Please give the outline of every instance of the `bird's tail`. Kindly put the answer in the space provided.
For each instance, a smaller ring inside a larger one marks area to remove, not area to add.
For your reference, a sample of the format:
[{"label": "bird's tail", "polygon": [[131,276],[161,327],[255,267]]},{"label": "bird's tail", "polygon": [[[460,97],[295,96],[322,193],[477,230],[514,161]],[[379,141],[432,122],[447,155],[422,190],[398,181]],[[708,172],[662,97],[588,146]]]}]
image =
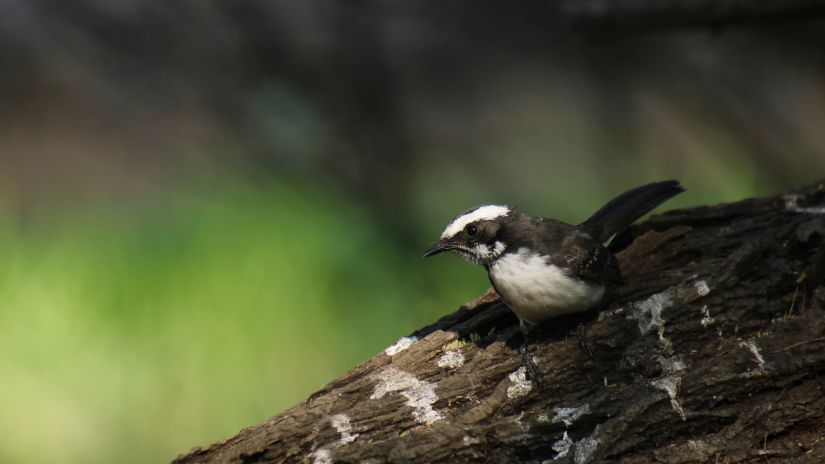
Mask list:
[{"label": "bird's tail", "polygon": [[685,191],[678,181],[669,180],[649,184],[638,187],[621,194],[606,204],[579,226],[585,230],[595,239],[607,244],[618,234],[635,221],[669,199]]}]

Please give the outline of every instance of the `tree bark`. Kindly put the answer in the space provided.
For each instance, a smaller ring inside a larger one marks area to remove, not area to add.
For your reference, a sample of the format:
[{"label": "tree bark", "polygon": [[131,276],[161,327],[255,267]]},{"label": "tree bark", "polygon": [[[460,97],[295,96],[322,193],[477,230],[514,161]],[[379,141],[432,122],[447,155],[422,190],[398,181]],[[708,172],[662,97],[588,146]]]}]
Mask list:
[{"label": "tree bark", "polygon": [[[423,462],[700,463],[774,462],[825,463],[825,327],[825,180],[786,195],[667,212],[634,226],[613,242],[627,283],[610,291],[605,308],[581,316],[549,320],[534,332],[531,349],[546,388],[542,391],[525,378],[518,354],[518,322],[492,291],[406,338],[332,382],[300,404],[229,439],[178,457],[176,463],[228,462],[403,463]],[[577,325],[584,321],[596,358],[591,361],[578,347]]]}]

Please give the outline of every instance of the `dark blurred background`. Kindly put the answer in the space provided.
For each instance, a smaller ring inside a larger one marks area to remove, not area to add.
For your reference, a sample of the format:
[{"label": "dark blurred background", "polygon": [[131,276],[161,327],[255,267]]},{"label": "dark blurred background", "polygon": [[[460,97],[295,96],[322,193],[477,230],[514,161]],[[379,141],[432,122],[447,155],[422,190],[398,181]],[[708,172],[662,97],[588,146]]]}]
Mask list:
[{"label": "dark blurred background", "polygon": [[565,1],[507,4],[503,2],[287,1],[1,0],[0,9],[0,462],[162,462],[196,444],[207,444],[279,412],[409,332],[449,312],[488,287],[483,270],[449,258],[422,261],[421,253],[455,214],[471,206],[489,202],[512,204],[527,212],[577,222],[622,190],[657,179],[678,178],[689,190],[666,208],[723,202],[775,193],[820,178],[825,172],[825,26],[821,1]]}]

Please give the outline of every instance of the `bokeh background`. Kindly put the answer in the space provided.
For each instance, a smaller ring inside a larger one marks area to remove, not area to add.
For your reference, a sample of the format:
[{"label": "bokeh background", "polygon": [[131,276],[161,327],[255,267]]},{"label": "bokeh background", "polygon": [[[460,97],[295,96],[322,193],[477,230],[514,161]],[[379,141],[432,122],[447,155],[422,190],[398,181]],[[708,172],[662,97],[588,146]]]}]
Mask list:
[{"label": "bokeh background", "polygon": [[180,1],[118,0],[1,0],[0,5],[0,462],[164,462],[194,445],[208,444],[276,414],[413,330],[449,312],[488,287],[483,270],[448,257],[423,261],[421,254],[455,213],[486,201],[512,204],[528,212],[579,222],[616,193],[648,181],[677,177],[689,188],[669,208],[729,201],[775,193],[825,175],[825,28],[811,2],[757,2],[779,10],[645,11],[646,2],[552,2],[510,5],[487,2]]}]

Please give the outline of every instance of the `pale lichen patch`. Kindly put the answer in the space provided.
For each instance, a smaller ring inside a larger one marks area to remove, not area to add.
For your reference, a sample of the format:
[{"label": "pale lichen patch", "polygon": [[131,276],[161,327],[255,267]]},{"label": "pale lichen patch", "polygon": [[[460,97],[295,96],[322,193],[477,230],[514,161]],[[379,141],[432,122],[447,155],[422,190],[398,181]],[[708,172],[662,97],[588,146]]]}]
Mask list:
[{"label": "pale lichen patch", "polygon": [[527,432],[525,431],[529,430],[529,425],[525,425],[522,421],[523,417],[524,417],[525,413],[524,411],[521,411],[518,416],[517,416],[513,418],[513,422],[520,428],[522,432]]},{"label": "pale lichen patch", "polygon": [[526,377],[526,369],[522,366],[516,371],[507,376],[511,383],[507,390],[507,394],[508,398],[513,399],[522,397],[528,394],[533,388],[532,384]]},{"label": "pale lichen patch", "polygon": [[332,464],[333,462],[331,452],[330,450],[323,448],[311,453],[313,457],[313,464]]},{"label": "pale lichen patch", "polygon": [[573,444],[573,440],[569,437],[567,431],[564,431],[562,439],[553,443],[552,448],[557,454],[554,458],[554,460],[559,460],[567,456]]},{"label": "pale lichen patch", "polygon": [[462,441],[465,446],[469,446],[480,443],[480,441],[478,438],[467,436],[465,434]]},{"label": "pale lichen patch", "polygon": [[672,295],[667,291],[652,295],[644,301],[638,302],[633,304],[633,310],[629,312],[627,318],[637,320],[639,330],[643,335],[655,329],[658,334],[661,344],[666,348],[670,348],[671,343],[668,339],[664,337],[664,320],[662,314],[664,310],[672,306]]},{"label": "pale lichen patch", "polygon": [[553,423],[562,422],[568,427],[573,424],[573,422],[583,415],[589,412],[590,408],[589,403],[576,408],[554,408],[555,415],[552,420]]},{"label": "pale lichen patch", "polygon": [[652,387],[665,391],[670,399],[671,405],[673,408],[679,415],[683,421],[686,420],[685,412],[677,396],[679,387],[681,382],[681,378],[677,376],[667,376],[651,382]]},{"label": "pale lichen patch", "polygon": [[708,446],[706,442],[702,440],[687,440],[687,446],[689,449],[703,452],[708,451],[712,451],[710,452],[716,451],[712,447]]},{"label": "pale lichen patch", "polygon": [[660,356],[658,360],[662,368],[664,374],[668,375],[680,372],[686,369],[686,365],[681,355],[675,355],[677,356],[663,357]]},{"label": "pale lichen patch", "polygon": [[462,353],[458,350],[450,350],[443,354],[437,361],[437,366],[444,368],[456,368],[462,366],[464,363],[464,357]]},{"label": "pale lichen patch", "polygon": [[346,444],[355,440],[359,434],[354,432],[349,418],[346,414],[341,413],[332,416],[330,419],[331,424],[341,436],[338,444]]},{"label": "pale lichen patch", "polygon": [[702,314],[702,318],[700,321],[701,325],[706,327],[714,322],[714,318],[710,316],[709,309],[707,305],[703,305],[702,309],[701,310]]},{"label": "pale lichen patch", "polygon": [[694,283],[694,284],[696,291],[699,296],[705,296],[709,294],[710,293],[710,289],[708,285],[704,280],[701,280]]},{"label": "pale lichen patch", "polygon": [[352,442],[358,437],[359,433],[354,433],[349,417],[346,414],[340,413],[332,416],[330,419],[331,424],[341,436],[341,438],[333,442],[327,444],[309,454],[313,459],[313,464],[333,464],[332,454],[332,450],[341,446]]},{"label": "pale lichen patch", "polygon": [[574,458],[574,462],[577,464],[584,464],[588,463],[590,458],[599,446],[601,440],[598,438],[599,426],[596,426],[594,432],[589,436],[576,443]]},{"label": "pale lichen patch", "polygon": [[625,310],[625,308],[621,307],[619,307],[613,310],[608,310],[600,312],[598,316],[598,321],[602,321],[610,317],[616,316],[622,314]]},{"label": "pale lichen patch", "polygon": [[785,208],[789,210],[797,213],[810,214],[825,214],[825,206],[803,207],[799,206],[798,202],[802,197],[798,194],[790,194],[782,196],[785,201]]},{"label": "pale lichen patch", "polygon": [[396,343],[385,349],[385,353],[390,356],[393,356],[398,353],[408,348],[417,341],[419,341],[417,337],[412,336],[410,337],[401,337]]},{"label": "pale lichen patch", "polygon": [[739,345],[746,348],[752,353],[754,361],[758,364],[758,369],[760,370],[764,369],[765,361],[759,349],[753,341],[748,341],[742,342]]},{"label": "pale lichen patch", "polygon": [[407,400],[405,404],[413,408],[413,416],[419,423],[430,424],[444,417],[431,406],[438,400],[434,385],[428,382],[420,380],[412,374],[393,368],[387,368],[375,376],[378,380],[370,399],[380,399],[388,393],[399,391]]}]

